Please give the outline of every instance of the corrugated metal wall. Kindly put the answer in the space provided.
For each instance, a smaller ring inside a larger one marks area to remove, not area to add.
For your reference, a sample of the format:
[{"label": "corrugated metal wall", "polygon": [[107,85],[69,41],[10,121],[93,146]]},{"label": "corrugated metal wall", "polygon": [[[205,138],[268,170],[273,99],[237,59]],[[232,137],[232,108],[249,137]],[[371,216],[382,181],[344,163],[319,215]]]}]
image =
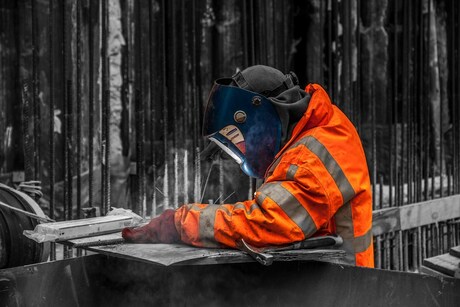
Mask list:
[{"label": "corrugated metal wall", "polygon": [[[295,70],[302,83],[317,82],[326,87],[334,101],[354,122],[363,140],[372,177],[375,209],[398,206],[460,193],[459,52],[460,5],[454,0],[393,1],[327,0],[292,1],[278,0],[213,1],[209,0],[168,1],[126,0],[24,0],[16,1],[0,0],[0,175],[3,182],[11,183],[21,180],[41,180],[44,194],[39,204],[55,219],[71,219],[83,217],[82,208],[97,207],[104,213],[112,206],[130,208],[141,215],[150,216],[187,202],[232,202],[250,197],[258,183],[241,173],[237,165],[229,161],[209,163],[200,161],[199,154],[205,140],[200,136],[201,116],[208,92],[215,78],[232,75],[236,70],[254,64],[268,64],[284,71]],[[376,262],[379,267],[404,270],[417,269],[422,258],[441,252],[459,241],[458,221],[454,220],[376,237]]]}]

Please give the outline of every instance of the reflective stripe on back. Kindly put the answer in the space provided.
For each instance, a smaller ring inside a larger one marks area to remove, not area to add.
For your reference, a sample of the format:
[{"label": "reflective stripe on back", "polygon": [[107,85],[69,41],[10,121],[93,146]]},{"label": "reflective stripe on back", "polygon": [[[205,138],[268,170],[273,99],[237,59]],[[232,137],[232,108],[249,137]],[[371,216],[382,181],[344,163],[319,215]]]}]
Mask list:
[{"label": "reflective stripe on back", "polygon": [[270,197],[286,214],[303,232],[306,238],[312,235],[317,231],[316,225],[308,212],[296,198],[285,188],[280,183],[276,182],[277,183],[267,183],[261,186],[259,195],[257,200],[261,205],[265,197]]},{"label": "reflective stripe on back", "polygon": [[363,252],[367,250],[372,243],[372,227],[364,234],[360,236],[354,237],[354,228],[353,223],[351,206],[350,201],[340,208],[334,216],[336,225],[336,230],[337,234],[343,238],[344,242],[342,248],[347,252],[346,261],[352,264],[355,264],[355,254]]}]

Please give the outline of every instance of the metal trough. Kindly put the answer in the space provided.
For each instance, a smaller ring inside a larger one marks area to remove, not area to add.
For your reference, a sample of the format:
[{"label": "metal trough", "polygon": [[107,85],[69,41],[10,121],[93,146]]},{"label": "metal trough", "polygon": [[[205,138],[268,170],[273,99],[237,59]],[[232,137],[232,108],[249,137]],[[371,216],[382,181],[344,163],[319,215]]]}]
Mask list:
[{"label": "metal trough", "polygon": [[267,267],[253,262],[209,265],[177,265],[165,266],[98,254],[77,258],[0,270],[0,301],[2,306],[460,306],[460,280],[451,278],[438,278],[420,274],[343,266],[324,262],[308,261],[277,262]]}]

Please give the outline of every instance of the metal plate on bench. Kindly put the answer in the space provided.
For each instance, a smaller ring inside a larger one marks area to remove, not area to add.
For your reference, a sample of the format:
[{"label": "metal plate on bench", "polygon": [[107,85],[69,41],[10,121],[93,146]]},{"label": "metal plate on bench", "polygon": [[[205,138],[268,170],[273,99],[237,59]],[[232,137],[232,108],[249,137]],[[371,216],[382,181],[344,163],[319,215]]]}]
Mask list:
[{"label": "metal plate on bench", "polygon": [[[69,240],[65,243],[71,246],[84,248],[105,255],[167,266],[181,264],[191,264],[195,265],[251,262],[255,261],[247,253],[233,249],[221,249],[199,248],[183,244],[134,244],[122,243],[121,233],[115,233],[107,235]],[[275,261],[280,261],[313,260],[334,262],[343,257],[345,251],[339,250],[302,249],[304,250],[292,250],[273,253]]]}]

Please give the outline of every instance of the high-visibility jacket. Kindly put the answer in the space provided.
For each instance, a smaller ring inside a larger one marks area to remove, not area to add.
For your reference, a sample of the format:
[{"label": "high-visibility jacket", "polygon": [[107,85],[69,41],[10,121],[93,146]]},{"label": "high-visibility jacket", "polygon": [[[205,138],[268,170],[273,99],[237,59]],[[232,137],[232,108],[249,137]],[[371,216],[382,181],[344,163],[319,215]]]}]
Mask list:
[{"label": "high-visibility jacket", "polygon": [[254,199],[230,204],[217,205],[199,204],[190,204],[180,207],[175,214],[175,223],[182,241],[192,245],[206,247],[236,247],[236,242],[242,238],[252,246],[281,245],[303,240],[309,237],[336,234],[340,235],[344,240],[342,247],[346,252],[345,264],[374,267],[372,235],[372,198],[367,163],[360,139],[354,126],[340,110],[332,104],[325,90],[317,84],[310,84],[305,89],[311,96],[308,108],[294,128],[290,139],[277,155],[267,171],[264,182],[254,194]]}]

